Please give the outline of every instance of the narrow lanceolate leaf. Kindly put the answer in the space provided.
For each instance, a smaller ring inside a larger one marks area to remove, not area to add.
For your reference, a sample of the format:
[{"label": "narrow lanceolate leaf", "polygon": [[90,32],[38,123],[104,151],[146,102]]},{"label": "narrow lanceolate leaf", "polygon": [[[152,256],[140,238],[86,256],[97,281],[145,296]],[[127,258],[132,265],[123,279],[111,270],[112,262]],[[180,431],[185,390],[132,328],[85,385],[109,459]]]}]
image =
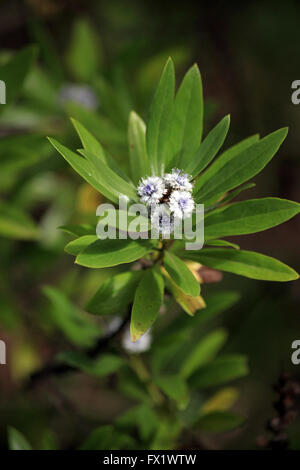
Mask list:
[{"label": "narrow lanceolate leaf", "polygon": [[248,371],[247,358],[242,355],[229,355],[227,356],[220,357],[202,367],[193,373],[189,379],[190,385],[199,389],[219,385],[227,382],[247,375]]},{"label": "narrow lanceolate leaf", "polygon": [[71,121],[80,139],[84,149],[92,153],[97,156],[100,161],[104,163],[112,170],[118,175],[127,181],[129,180],[126,174],[122,171],[117,163],[113,158],[109,156],[107,152],[105,153],[103,148],[99,141],[87,130],[85,126],[78,121],[72,118]]},{"label": "narrow lanceolate leaf", "polygon": [[208,432],[223,432],[232,430],[244,424],[245,420],[243,417],[234,413],[226,411],[213,411],[215,412],[207,413],[200,417],[196,424],[196,428]]},{"label": "narrow lanceolate leaf", "polygon": [[130,263],[144,256],[153,250],[151,243],[147,241],[137,241],[130,239],[109,239],[101,240],[99,239],[90,245],[82,252],[78,255],[75,262],[80,265],[92,268],[103,268],[115,266],[126,263]]},{"label": "narrow lanceolate leaf", "polygon": [[154,378],[155,384],[160,387],[163,392],[170,398],[180,403],[185,404],[188,394],[188,389],[186,384],[183,378],[179,375],[165,375]]},{"label": "narrow lanceolate leaf", "polygon": [[65,159],[80,176],[82,177],[97,190],[107,198],[115,203],[119,203],[119,195],[117,191],[111,189],[105,184],[104,184],[98,180],[95,168],[89,161],[75,153],[54,139],[49,137],[50,142],[53,146]]},{"label": "narrow lanceolate leaf", "polygon": [[73,225],[69,224],[71,225],[65,225],[58,227],[61,230],[73,236],[77,237],[81,237],[87,235],[94,235],[96,232],[96,225],[88,224],[83,224]]},{"label": "narrow lanceolate leaf", "polygon": [[93,297],[88,303],[85,309],[90,313],[98,315],[122,314],[128,307],[129,303],[133,300],[136,289],[142,273],[139,271],[130,271],[124,273],[118,274],[104,281]]},{"label": "narrow lanceolate leaf", "polygon": [[110,191],[116,193],[118,197],[124,195],[130,199],[137,201],[137,193],[135,188],[112,170],[94,154],[86,150],[82,150],[81,152],[94,167],[95,169],[95,175],[102,185],[106,185]]},{"label": "narrow lanceolate leaf", "polygon": [[69,254],[76,256],[94,242],[98,239],[97,235],[84,235],[70,242],[65,246],[64,250]]},{"label": "narrow lanceolate leaf", "polygon": [[131,323],[130,328],[132,340],[137,341],[153,324],[157,316],[163,300],[164,283],[161,275],[153,269],[148,269],[144,273],[136,291],[132,310]]},{"label": "narrow lanceolate leaf", "polygon": [[277,152],[287,134],[287,128],[283,128],[267,136],[229,160],[228,157],[220,156],[207,171],[204,175],[199,177],[197,184],[197,200],[204,203],[217,194],[223,193],[232,189],[248,180],[261,171]]},{"label": "narrow lanceolate leaf", "polygon": [[205,265],[222,271],[226,271],[253,279],[273,281],[288,281],[298,279],[299,275],[291,268],[285,264],[271,257],[255,252],[240,250],[229,250],[225,248],[218,248],[214,249],[203,249],[198,252],[186,252],[184,256],[189,259],[197,261]]},{"label": "narrow lanceolate leaf", "polygon": [[240,249],[239,245],[235,244],[226,240],[213,239],[215,240],[209,240],[205,242],[205,245],[213,246],[224,247],[233,248],[238,250]]},{"label": "narrow lanceolate leaf", "polygon": [[228,336],[226,331],[224,329],[220,329],[212,332],[199,340],[199,342],[188,357],[185,360],[182,366],[181,371],[181,375],[186,378],[190,376],[194,371],[208,363],[209,361],[213,360],[226,341]]},{"label": "narrow lanceolate leaf", "polygon": [[132,179],[136,184],[140,178],[151,174],[148,156],[146,146],[146,126],[144,122],[138,114],[133,111],[129,115],[128,131],[129,151],[131,174]]},{"label": "narrow lanceolate leaf", "polygon": [[170,162],[172,167],[177,165],[181,168],[185,168],[192,158],[200,144],[202,135],[203,121],[203,99],[201,75],[197,65],[196,64],[188,70],[176,95],[174,109],[173,119],[171,120],[170,137],[170,141],[166,153],[166,168]]},{"label": "narrow lanceolate leaf", "polygon": [[206,168],[216,155],[223,144],[227,135],[230,123],[230,117],[231,116],[227,115],[210,131],[201,144],[199,148],[194,155],[186,167],[186,171],[191,174],[195,177],[202,171]]},{"label": "narrow lanceolate leaf", "polygon": [[218,411],[225,411],[231,408],[239,397],[239,390],[234,387],[227,387],[218,391],[207,400],[203,405],[200,411],[205,414]]},{"label": "narrow lanceolate leaf", "polygon": [[163,266],[161,269],[162,274],[164,275],[166,287],[173,296],[175,300],[188,315],[194,316],[197,311],[205,308],[206,305],[201,295],[194,297],[186,294],[180,289],[167,272]]},{"label": "narrow lanceolate leaf", "polygon": [[195,297],[200,295],[200,285],[190,270],[182,260],[173,254],[166,251],[164,258],[164,265],[166,270],[178,287],[187,295]]},{"label": "narrow lanceolate leaf", "polygon": [[172,61],[169,57],[164,69],[150,108],[150,114],[146,134],[146,141],[148,154],[150,161],[150,163],[155,173],[161,173],[164,162],[165,154],[169,141],[170,125],[174,102],[175,78],[174,66]]},{"label": "narrow lanceolate leaf", "polygon": [[300,204],[295,202],[278,198],[263,198],[244,201],[235,203],[216,210],[208,214],[205,219],[205,237],[207,240],[213,238],[234,235],[250,234],[262,231],[280,224],[288,220],[300,212]]},{"label": "narrow lanceolate leaf", "polygon": [[[204,172],[201,176],[197,178],[194,187],[194,194],[196,194],[203,185],[219,171],[219,166],[222,166],[234,159],[240,154],[250,147],[255,143],[259,142],[259,134],[254,135],[249,137],[236,144],[225,151],[221,153],[217,160],[210,166],[209,171]],[[214,194],[214,198],[218,199],[222,194],[222,191],[221,193]]]}]

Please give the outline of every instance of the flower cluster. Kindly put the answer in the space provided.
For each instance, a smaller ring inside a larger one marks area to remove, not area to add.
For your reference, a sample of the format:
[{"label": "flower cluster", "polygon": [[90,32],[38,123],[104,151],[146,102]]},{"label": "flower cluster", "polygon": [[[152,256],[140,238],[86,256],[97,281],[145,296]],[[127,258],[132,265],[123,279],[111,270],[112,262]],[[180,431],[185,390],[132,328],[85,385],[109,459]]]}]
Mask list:
[{"label": "flower cluster", "polygon": [[181,169],[173,168],[170,173],[166,173],[163,177],[155,176],[142,178],[138,186],[137,191],[141,201],[146,204],[149,210],[152,225],[157,228],[162,235],[168,235],[173,231],[176,219],[180,220],[189,216],[192,214],[195,204],[191,193],[193,188],[191,181],[191,176],[185,173]]}]

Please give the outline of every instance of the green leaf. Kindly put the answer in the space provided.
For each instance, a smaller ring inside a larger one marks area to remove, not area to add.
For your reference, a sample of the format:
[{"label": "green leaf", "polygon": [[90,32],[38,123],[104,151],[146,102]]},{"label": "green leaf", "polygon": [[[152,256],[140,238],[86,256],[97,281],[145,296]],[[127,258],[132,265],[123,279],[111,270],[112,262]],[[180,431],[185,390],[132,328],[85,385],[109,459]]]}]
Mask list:
[{"label": "green leaf", "polygon": [[105,115],[105,117],[100,113],[87,108],[75,102],[68,102],[63,105],[69,118],[70,115],[85,126],[94,136],[100,140],[103,145],[108,145],[113,146],[118,149],[127,145],[126,133],[109,120]]},{"label": "green leaf", "polygon": [[208,214],[205,219],[205,238],[208,239],[218,237],[256,233],[278,225],[288,220],[300,212],[300,204],[287,200],[276,198],[263,198],[244,201],[235,203],[216,210]]},{"label": "green leaf", "polygon": [[163,170],[164,161],[166,149],[169,143],[170,125],[174,102],[175,78],[174,66],[172,61],[169,57],[164,69],[150,108],[150,114],[146,132],[146,142],[149,159],[155,173],[160,174]]},{"label": "green leaf", "polygon": [[163,300],[164,285],[162,276],[153,269],[148,269],[143,274],[140,282],[137,288],[135,296],[132,310],[130,330],[131,332],[132,341],[137,341],[153,324],[157,316]]},{"label": "green leaf", "polygon": [[84,235],[84,236],[77,238],[77,239],[70,242],[65,246],[64,250],[69,254],[76,256],[83,251],[90,245],[98,239],[97,235]]},{"label": "green leaf", "polygon": [[236,244],[228,241],[226,240],[222,240],[217,239],[213,240],[210,240],[205,242],[205,245],[213,246],[224,247],[233,248],[238,250],[240,249],[239,245]]},{"label": "green leaf", "polygon": [[159,425],[159,419],[156,412],[151,407],[146,404],[142,404],[129,409],[119,417],[116,422],[117,427],[123,428],[126,430],[137,427],[141,438],[144,440],[149,440],[156,430]]},{"label": "green leaf", "polygon": [[164,257],[164,265],[166,270],[178,287],[186,294],[195,297],[200,295],[200,285],[193,274],[182,260],[175,255],[170,253],[166,250]]},{"label": "green leaf", "polygon": [[211,361],[215,357],[226,341],[228,336],[227,332],[223,329],[218,329],[207,335],[199,340],[199,342],[191,352],[189,356],[185,360],[181,368],[181,374],[184,378],[188,378],[195,370]]},{"label": "green leaf", "polygon": [[43,289],[43,293],[47,296],[51,303],[51,308],[50,313],[53,321],[58,328],[62,330],[66,337],[74,344],[80,346],[92,346],[100,334],[100,327],[97,326],[92,319],[75,307],[64,294],[57,289],[46,285]]},{"label": "green leaf", "polygon": [[25,240],[35,240],[40,237],[40,233],[38,228],[28,214],[21,209],[9,203],[3,202],[0,201],[0,235],[6,237],[14,239]]},{"label": "green leaf", "polygon": [[287,134],[287,128],[283,128],[267,136],[244,150],[233,157],[229,154],[224,154],[217,159],[212,165],[198,180],[195,189],[197,201],[206,202],[217,194],[223,193],[243,183],[251,178],[261,171],[277,152]]},{"label": "green leaf", "polygon": [[32,66],[35,58],[37,54],[37,50],[35,46],[28,46],[15,54],[6,64],[0,66],[0,79],[4,81],[6,85],[6,102],[8,106],[17,98],[21,91],[26,77]]},{"label": "green leaf", "polygon": [[130,263],[144,256],[152,251],[152,244],[148,241],[137,241],[130,239],[107,239],[103,240],[98,240],[93,243],[77,256],[76,263],[86,267],[95,268],[104,268],[126,263]]},{"label": "green leaf", "polygon": [[194,387],[200,389],[215,386],[244,376],[248,374],[247,357],[240,355],[229,355],[227,356],[220,357],[202,367],[193,373],[189,379],[189,383]]},{"label": "green leaf", "polygon": [[72,30],[72,35],[66,59],[71,73],[75,79],[81,82],[86,82],[91,80],[96,75],[100,62],[100,58],[102,53],[98,36],[90,24],[85,20],[81,19],[77,19],[74,23]]},{"label": "green leaf", "polygon": [[110,425],[105,425],[99,427],[93,431],[80,448],[82,450],[104,450],[111,449],[112,442],[114,438],[113,433],[114,435],[114,427]]},{"label": "green leaf", "polygon": [[291,268],[278,260],[262,254],[254,252],[241,250],[237,251],[220,248],[214,249],[203,249],[197,253],[186,252],[185,257],[197,261],[202,264],[222,271],[226,271],[254,279],[273,281],[279,281],[283,282],[298,279],[299,275]]},{"label": "green leaf", "polygon": [[239,390],[234,387],[226,387],[218,391],[207,400],[205,402],[201,408],[201,414],[205,414],[218,411],[226,411],[232,407],[236,401],[239,396]]},{"label": "green leaf", "polygon": [[[166,287],[173,296],[176,301],[187,314],[193,317],[197,311],[201,309],[205,308],[205,303],[202,297],[199,295],[195,297],[185,294],[177,285],[172,279],[165,269],[166,268],[161,268],[161,271],[165,278]],[[200,285],[198,283],[199,287],[200,289]]]},{"label": "green leaf", "polygon": [[216,411],[209,413],[205,414],[197,421],[196,425],[197,429],[204,431],[213,432],[221,432],[230,431],[244,424],[245,420],[242,416],[226,411]]},{"label": "green leaf", "polygon": [[186,171],[191,174],[195,177],[202,171],[206,168],[216,155],[223,144],[227,135],[230,123],[230,117],[231,116],[227,115],[210,131],[203,141],[193,157],[187,166]]},{"label": "green leaf", "polygon": [[181,404],[185,404],[187,400],[188,394],[188,389],[184,379],[179,375],[163,375],[165,376],[154,377],[154,382],[168,397],[180,403]]},{"label": "green leaf", "polygon": [[172,166],[176,166],[177,162],[180,168],[185,168],[189,163],[200,144],[202,135],[203,119],[203,100],[201,76],[197,65],[195,64],[187,72],[182,82],[176,95],[174,109],[173,119],[171,118],[170,138],[169,139],[170,142],[166,150],[167,154],[166,159],[166,168],[169,162],[172,162]]},{"label": "green leaf", "polygon": [[101,315],[119,314],[125,310],[129,304],[133,300],[136,289],[141,276],[141,272],[135,271],[131,271],[119,274],[118,274],[104,281],[101,286],[86,306],[86,310],[92,314]]},{"label": "green leaf", "polygon": [[198,326],[212,319],[217,315],[221,314],[224,311],[232,307],[236,303],[237,303],[240,298],[240,294],[235,291],[221,291],[211,294],[206,295],[206,308],[200,312],[195,316],[195,321]]},{"label": "green leaf", "polygon": [[121,177],[112,170],[97,156],[90,152],[86,150],[81,150],[81,152],[94,167],[95,169],[95,176],[100,183],[107,188],[119,198],[121,196],[126,196],[134,201],[138,201],[137,192],[136,188]]},{"label": "green leaf", "polygon": [[[119,176],[127,181],[130,181],[126,174],[122,171],[117,163],[113,158],[109,156],[107,152],[105,153],[103,148],[99,141],[87,130],[85,126],[75,119],[71,118],[71,121],[80,139],[85,150],[95,155],[100,161],[100,162],[104,163]],[[82,149],[78,151],[82,153]]]},{"label": "green leaf", "polygon": [[109,189],[106,184],[104,185],[98,180],[95,168],[89,161],[75,153],[52,138],[48,138],[50,142],[56,150],[60,153],[76,172],[90,184],[98,191],[110,200],[115,203],[119,203],[118,195],[117,191]]},{"label": "green leaf", "polygon": [[32,450],[31,446],[23,434],[16,429],[12,427],[8,427],[8,445],[10,450]]},{"label": "green leaf", "polygon": [[144,122],[136,112],[132,111],[129,116],[128,131],[129,151],[131,174],[132,179],[136,183],[138,183],[139,179],[148,175],[151,174],[148,156],[146,146],[146,126]]},{"label": "green leaf", "polygon": [[81,237],[87,235],[94,235],[96,232],[96,227],[95,225],[87,224],[79,224],[77,225],[65,225],[58,227],[61,230],[73,236],[77,237]]},{"label": "green leaf", "polygon": [[97,359],[92,359],[85,355],[79,352],[75,351],[68,351],[60,353],[57,357],[57,359],[62,362],[66,363],[71,366],[79,369],[89,374],[102,377],[112,374],[119,370],[122,365],[126,364],[125,360],[119,356],[111,354],[101,354]]},{"label": "green leaf", "polygon": [[236,197],[242,192],[245,190],[252,188],[256,186],[256,185],[257,184],[249,182],[251,183],[247,183],[241,186],[237,189],[228,193],[220,202],[222,204],[228,203],[230,201]]}]

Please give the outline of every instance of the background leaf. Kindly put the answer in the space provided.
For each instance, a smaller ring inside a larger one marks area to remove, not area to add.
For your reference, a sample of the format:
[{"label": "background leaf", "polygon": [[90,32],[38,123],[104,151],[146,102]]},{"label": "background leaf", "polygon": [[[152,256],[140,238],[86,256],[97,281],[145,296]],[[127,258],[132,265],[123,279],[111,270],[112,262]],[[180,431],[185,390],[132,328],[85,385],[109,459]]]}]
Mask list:
[{"label": "background leaf", "polygon": [[103,282],[101,286],[95,294],[90,300],[85,309],[92,314],[101,315],[119,314],[122,313],[133,299],[137,286],[141,276],[141,272],[135,271],[128,271],[111,277]]},{"label": "background leaf", "polygon": [[215,358],[215,357],[226,341],[228,336],[226,331],[223,329],[218,329],[200,339],[198,343],[193,349],[183,363],[181,369],[181,373],[183,377],[187,378],[196,370],[210,361]]},{"label": "background leaf", "polygon": [[12,450],[32,450],[31,446],[27,440],[20,431],[12,427],[8,427],[8,441],[9,449]]}]

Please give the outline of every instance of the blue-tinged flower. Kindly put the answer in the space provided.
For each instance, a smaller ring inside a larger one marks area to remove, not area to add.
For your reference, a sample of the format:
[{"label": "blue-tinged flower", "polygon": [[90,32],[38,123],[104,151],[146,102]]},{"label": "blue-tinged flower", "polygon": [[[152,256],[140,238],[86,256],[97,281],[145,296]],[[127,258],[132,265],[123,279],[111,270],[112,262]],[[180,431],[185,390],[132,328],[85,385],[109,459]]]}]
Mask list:
[{"label": "blue-tinged flower", "polygon": [[174,216],[169,209],[168,204],[161,204],[154,207],[152,207],[151,214],[151,223],[155,230],[160,234],[164,236],[170,235],[174,229]]},{"label": "blue-tinged flower", "polygon": [[166,191],[165,185],[163,179],[157,176],[151,176],[153,177],[142,178],[142,179],[137,189],[138,193],[142,202],[148,205],[157,204],[164,195]]},{"label": "blue-tinged flower", "polygon": [[192,214],[195,204],[190,192],[186,191],[175,190],[172,193],[169,200],[169,207],[171,212],[174,213],[175,217],[182,218],[188,217]]},{"label": "blue-tinged flower", "polygon": [[167,188],[169,188],[177,190],[192,191],[193,187],[191,180],[192,176],[185,173],[181,170],[176,168],[172,168],[171,173],[164,174],[164,180]]}]

